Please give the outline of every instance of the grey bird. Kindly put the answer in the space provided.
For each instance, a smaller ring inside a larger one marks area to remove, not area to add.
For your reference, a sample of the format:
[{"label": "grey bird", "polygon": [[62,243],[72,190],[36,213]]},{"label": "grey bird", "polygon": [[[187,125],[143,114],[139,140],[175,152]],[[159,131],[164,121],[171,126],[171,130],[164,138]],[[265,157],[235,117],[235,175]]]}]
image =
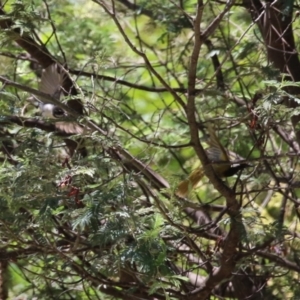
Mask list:
[{"label": "grey bird", "polygon": [[[61,69],[61,73],[58,73],[56,64],[52,64],[46,68],[42,72],[41,81],[39,86],[39,90],[49,95],[58,100],[60,100],[62,92],[62,88],[64,81],[65,75]],[[39,106],[41,113],[44,118],[59,118],[64,117],[67,115],[65,111],[59,107],[47,102],[47,100],[41,97],[37,99],[39,102]]]},{"label": "grey bird", "polygon": [[[63,92],[63,84],[66,76],[65,72],[61,69],[59,74],[57,68],[57,64],[55,63],[47,67],[48,68],[43,69],[41,79],[39,86],[40,91],[51,96],[59,101]],[[33,95],[34,99],[38,101],[41,114],[44,118],[57,119],[68,116],[64,110],[57,106],[51,103],[47,103],[47,100],[42,97],[38,97]],[[57,129],[65,132],[68,134],[81,134],[84,132],[83,127],[74,122],[64,121],[54,122]]]}]

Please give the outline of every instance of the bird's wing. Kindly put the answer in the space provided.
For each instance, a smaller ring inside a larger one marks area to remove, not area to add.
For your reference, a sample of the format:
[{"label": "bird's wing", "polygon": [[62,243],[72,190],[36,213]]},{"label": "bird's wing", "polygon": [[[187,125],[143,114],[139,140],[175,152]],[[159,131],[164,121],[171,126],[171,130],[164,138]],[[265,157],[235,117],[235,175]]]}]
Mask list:
[{"label": "bird's wing", "polygon": [[59,100],[62,88],[62,86],[64,81],[65,75],[61,69],[61,73],[58,73],[57,68],[57,64],[55,63],[49,66],[43,70],[41,80],[39,87],[40,91],[50,95]]},{"label": "bird's wing", "polygon": [[214,129],[213,129],[212,125],[210,125],[208,126],[208,130],[210,137],[208,143],[210,146],[206,151],[209,159],[216,162],[219,161],[230,161],[227,152],[220,142],[218,138],[215,133]]},{"label": "bird's wing", "polygon": [[57,129],[68,134],[83,134],[85,132],[85,128],[84,128],[78,124],[73,122],[56,122],[55,125]]}]

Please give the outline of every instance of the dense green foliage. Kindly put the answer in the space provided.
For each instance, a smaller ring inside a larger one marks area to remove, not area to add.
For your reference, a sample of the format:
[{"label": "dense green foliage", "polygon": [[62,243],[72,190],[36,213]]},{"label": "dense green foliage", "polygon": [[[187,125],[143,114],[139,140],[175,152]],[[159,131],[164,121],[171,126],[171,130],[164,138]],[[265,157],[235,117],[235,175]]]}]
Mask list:
[{"label": "dense green foliage", "polygon": [[[201,1],[167,1],[79,0],[27,1],[2,1],[3,9],[0,15],[0,79],[3,85],[0,91],[0,179],[0,262],[2,266],[2,290],[8,290],[10,299],[19,296],[25,299],[207,299],[277,299],[299,297],[300,250],[298,229],[299,211],[298,121],[299,107],[298,76],[286,62],[281,68],[268,50],[269,40],[279,38],[264,33],[262,26],[249,10],[250,1],[206,1],[201,19]],[[85,132],[71,135],[58,128],[55,121],[42,118],[26,87],[37,89],[42,69],[51,63],[57,62],[67,69],[77,92],[67,90],[62,103],[67,104],[70,99],[80,99],[84,108],[84,115],[72,114],[76,109],[70,104],[67,122],[80,124]],[[223,146],[243,157],[251,166],[234,176],[222,181],[213,174],[209,163],[206,169],[208,176],[184,199],[176,196],[176,185],[202,163],[201,148],[207,146],[207,125],[212,123]],[[300,22],[293,15],[293,1],[287,1],[276,10],[280,23],[291,17],[295,29]],[[72,157],[66,144],[70,140],[80,144]],[[193,136],[197,128],[201,145],[197,145]],[[197,36],[197,19],[200,25],[201,37]],[[296,53],[296,49],[287,48],[287,53]],[[83,147],[87,149],[87,156],[79,150]],[[37,51],[27,50],[35,44]],[[283,28],[281,38],[288,31]],[[271,29],[265,24],[265,32]]]}]

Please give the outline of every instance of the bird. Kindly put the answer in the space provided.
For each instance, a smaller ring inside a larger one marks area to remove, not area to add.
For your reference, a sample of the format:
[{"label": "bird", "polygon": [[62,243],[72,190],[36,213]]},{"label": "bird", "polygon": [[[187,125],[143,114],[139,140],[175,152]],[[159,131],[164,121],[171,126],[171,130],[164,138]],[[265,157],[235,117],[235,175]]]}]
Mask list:
[{"label": "bird", "polygon": [[[32,98],[37,101],[41,114],[42,118],[54,120],[56,130],[60,132],[64,133],[68,135],[82,135],[88,131],[88,129],[74,121],[63,119],[69,115],[62,109],[58,106],[51,103],[47,103],[47,99],[40,96],[38,97],[32,94]],[[60,68],[58,64],[54,62],[46,68],[42,70],[41,79],[39,85],[39,91],[49,95],[58,101],[60,101],[62,95],[65,91],[64,86],[65,81],[68,75],[63,68]],[[68,149],[68,153],[69,157],[73,156],[76,149],[83,157],[87,157],[87,151],[82,139],[76,140],[65,138],[66,148]],[[32,101],[32,99],[27,100]]]},{"label": "bird", "polygon": [[[63,85],[65,77],[65,73],[63,73],[63,70],[60,70],[60,74],[57,70],[57,64],[53,63],[42,71],[41,82],[40,80],[39,89],[40,91],[51,96],[57,100],[60,100],[63,89]],[[53,119],[65,117],[68,115],[64,110],[57,106],[51,103],[46,103],[47,100],[40,97],[40,99],[36,99],[39,101],[39,106],[41,113],[42,117],[45,118]]]},{"label": "bird", "polygon": [[[235,153],[225,149],[221,143],[216,135],[214,130],[210,124],[208,127],[209,136],[210,136],[208,143],[209,147],[205,149],[206,154],[208,158],[212,162],[212,166],[217,176],[221,178],[234,176],[238,171],[250,166],[250,164],[244,163],[231,163],[237,160],[242,160],[242,157]],[[176,195],[183,198],[187,196],[188,192],[196,187],[201,180],[205,173],[203,168],[204,167],[200,166],[192,172],[187,179],[179,183],[176,191]]]},{"label": "bird", "polygon": [[[68,114],[61,108],[51,103],[47,103],[47,99],[40,96],[38,97],[32,94],[33,99],[27,99],[30,101],[36,100],[38,102],[38,106],[40,110],[41,116],[46,119],[57,119],[55,123],[56,128],[61,131],[67,134],[84,134],[84,128],[75,122],[57,120],[68,116]],[[39,85],[39,91],[49,95],[57,100],[60,100],[64,90],[63,87],[65,78],[67,76],[64,70],[62,68],[58,73],[58,67],[57,63],[52,63],[51,65],[44,69],[42,71],[41,79]]]}]

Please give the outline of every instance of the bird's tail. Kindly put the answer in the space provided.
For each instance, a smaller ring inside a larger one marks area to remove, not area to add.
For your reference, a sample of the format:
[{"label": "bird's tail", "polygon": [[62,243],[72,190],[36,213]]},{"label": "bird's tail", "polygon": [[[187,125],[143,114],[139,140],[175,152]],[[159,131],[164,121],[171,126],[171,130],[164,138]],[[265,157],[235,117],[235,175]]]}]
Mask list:
[{"label": "bird's tail", "polygon": [[188,178],[180,183],[179,184],[176,193],[177,196],[182,197],[186,197],[187,193],[196,187],[201,180],[204,175],[204,170],[200,167],[199,167],[193,171]]}]

